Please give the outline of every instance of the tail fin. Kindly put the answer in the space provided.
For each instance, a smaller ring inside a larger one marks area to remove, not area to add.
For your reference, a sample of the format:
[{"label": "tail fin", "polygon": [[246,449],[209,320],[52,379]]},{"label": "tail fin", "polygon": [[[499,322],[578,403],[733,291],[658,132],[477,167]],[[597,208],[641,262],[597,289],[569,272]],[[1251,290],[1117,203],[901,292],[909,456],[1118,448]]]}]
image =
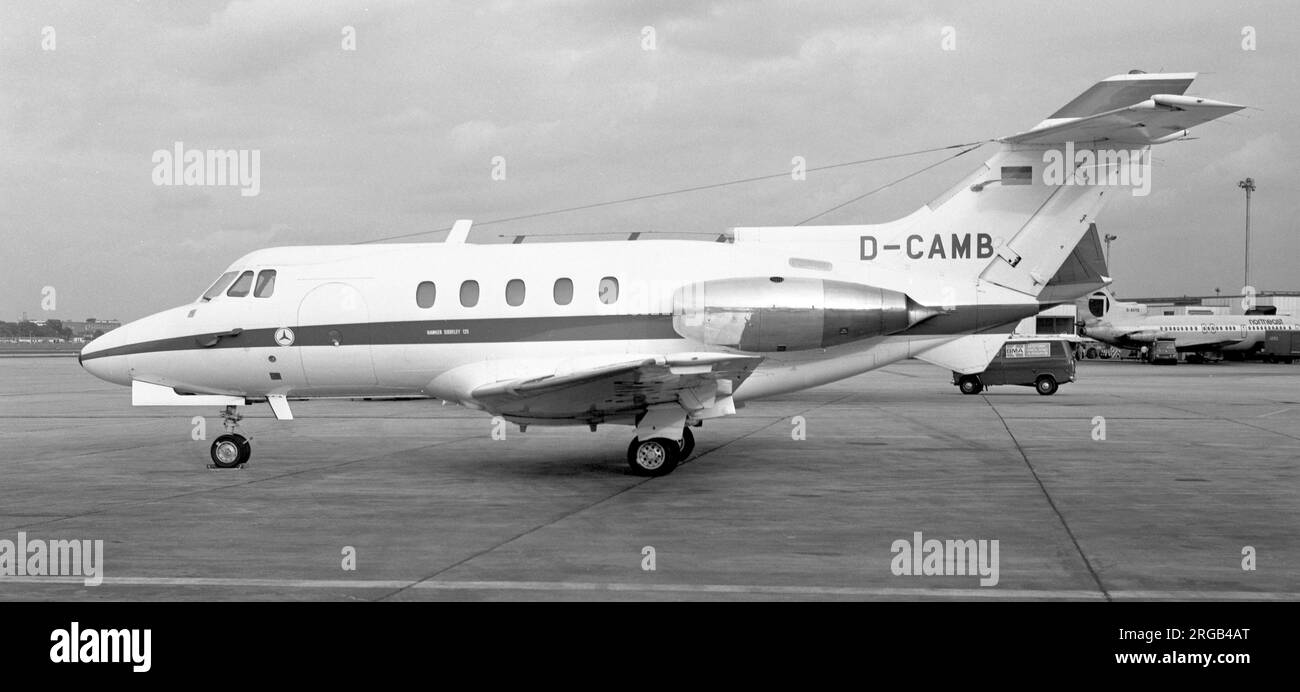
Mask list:
[{"label": "tail fin", "polygon": [[1139,196],[1150,190],[1149,146],[1184,136],[1188,128],[1244,108],[1240,106],[1182,95],[1195,77],[1194,73],[1151,74],[1137,73],[1106,78],[1078,96],[1031,130],[999,140],[999,149],[979,168],[943,194],[907,217],[886,224],[744,228],[734,229],[736,242],[788,245],[792,257],[857,263],[869,284],[895,287],[923,305],[939,306],[1073,301],[1107,282],[1103,265],[1098,266],[1096,244],[1084,241],[1105,201],[1126,191]]},{"label": "tail fin", "polygon": [[[1149,146],[1184,137],[1189,128],[1240,110],[1241,106],[1182,95],[1195,77],[1194,73],[1155,74],[1135,73],[1108,78],[1090,88],[1030,131],[1005,138],[997,165],[1001,175],[989,181],[1002,183],[995,188],[977,184],[970,189],[977,194],[1000,196],[981,203],[994,205],[1018,191],[1023,197],[1013,204],[1024,213],[1028,205],[1037,204],[1018,228],[1001,228],[1005,242],[998,247],[997,256],[980,275],[981,280],[1032,296],[1042,296],[1050,281],[1074,251],[1110,195],[1128,188],[1134,196],[1145,196],[1151,190]],[[1009,177],[1022,187],[1018,190],[1006,184]],[[1070,298],[1057,289],[1053,299]]]},{"label": "tail fin", "polygon": [[[1130,317],[1141,317],[1147,315],[1147,307],[1141,303],[1121,301],[1114,296],[1110,289],[1106,288],[1094,292],[1086,298],[1086,305],[1079,306],[1086,309],[1087,320],[1102,319],[1111,319],[1117,316]],[[1080,313],[1081,318],[1085,315],[1085,311],[1081,308]]]}]

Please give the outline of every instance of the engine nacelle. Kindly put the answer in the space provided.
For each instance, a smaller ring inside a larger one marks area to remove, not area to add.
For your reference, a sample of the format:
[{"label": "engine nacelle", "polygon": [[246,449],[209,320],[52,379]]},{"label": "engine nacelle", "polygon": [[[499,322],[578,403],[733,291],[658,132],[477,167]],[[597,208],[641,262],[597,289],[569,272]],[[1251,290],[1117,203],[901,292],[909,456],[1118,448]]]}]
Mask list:
[{"label": "engine nacelle", "polygon": [[673,325],[679,335],[710,345],[734,348],[750,352],[793,351],[828,347],[900,332],[941,311],[920,305],[901,292],[856,283],[806,278],[755,277],[699,282],[682,287],[674,294]]}]

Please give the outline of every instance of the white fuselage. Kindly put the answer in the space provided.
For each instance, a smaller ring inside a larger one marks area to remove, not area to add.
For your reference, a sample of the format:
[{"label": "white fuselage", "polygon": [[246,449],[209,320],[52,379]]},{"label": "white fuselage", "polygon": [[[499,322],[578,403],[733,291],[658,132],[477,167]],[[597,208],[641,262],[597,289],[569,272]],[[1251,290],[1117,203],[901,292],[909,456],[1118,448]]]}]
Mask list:
[{"label": "white fuselage", "polygon": [[1300,322],[1289,316],[1263,315],[1187,315],[1111,318],[1100,318],[1087,321],[1080,329],[1081,334],[1115,346],[1135,348],[1163,340],[1172,340],[1178,350],[1254,351],[1261,347],[1265,333],[1272,331],[1300,331]]},{"label": "white fuselage", "polygon": [[[808,277],[891,287],[890,272],[867,276],[856,256],[833,262],[793,262],[790,247],[687,241],[633,241],[503,245],[421,244],[273,248],[254,252],[231,264],[230,272],[276,271],[274,290],[266,297],[218,295],[142,318],[100,338],[83,352],[83,364],[98,376],[126,385],[136,379],[189,392],[257,397],[273,395],[300,397],[416,395],[468,403],[473,388],[487,382],[560,373],[619,356],[726,350],[684,338],[672,329],[673,294],[687,284],[732,277]],[[763,364],[734,393],[737,401],[810,387],[848,377],[913,355],[959,337],[957,333],[873,337],[833,347],[765,354]],[[478,282],[478,302],[463,305],[461,293],[466,282]],[[420,283],[433,282],[432,306],[416,304]],[[571,301],[557,302],[557,280],[571,281]],[[844,244],[857,254],[856,235]]]}]

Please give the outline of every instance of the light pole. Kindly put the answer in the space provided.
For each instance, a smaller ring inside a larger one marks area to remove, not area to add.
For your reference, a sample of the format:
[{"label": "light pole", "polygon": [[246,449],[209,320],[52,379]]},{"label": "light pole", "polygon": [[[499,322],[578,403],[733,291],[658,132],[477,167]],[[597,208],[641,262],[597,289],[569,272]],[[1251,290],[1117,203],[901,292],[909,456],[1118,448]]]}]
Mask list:
[{"label": "light pole", "polygon": [[1252,193],[1256,190],[1255,181],[1250,176],[1245,179],[1238,182],[1238,186],[1245,190],[1246,200],[1245,233],[1244,286],[1250,286],[1249,269],[1249,248],[1250,226],[1250,205]]},{"label": "light pole", "polygon": [[1110,269],[1110,246],[1112,241],[1117,239],[1118,235],[1109,234],[1105,234],[1104,239],[1106,247],[1106,263],[1109,272]]}]

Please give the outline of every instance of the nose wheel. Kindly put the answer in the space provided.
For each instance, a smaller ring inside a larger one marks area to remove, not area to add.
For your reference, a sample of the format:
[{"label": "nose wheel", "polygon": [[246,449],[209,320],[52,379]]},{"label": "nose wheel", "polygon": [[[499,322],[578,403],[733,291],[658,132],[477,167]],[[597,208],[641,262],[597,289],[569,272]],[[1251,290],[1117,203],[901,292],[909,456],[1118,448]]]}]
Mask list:
[{"label": "nose wheel", "polygon": [[221,414],[224,428],[228,431],[214,440],[210,449],[210,456],[214,466],[218,468],[235,468],[246,464],[251,456],[251,443],[247,438],[236,431],[239,422],[243,417],[237,413],[236,407],[232,405],[224,408]]}]

